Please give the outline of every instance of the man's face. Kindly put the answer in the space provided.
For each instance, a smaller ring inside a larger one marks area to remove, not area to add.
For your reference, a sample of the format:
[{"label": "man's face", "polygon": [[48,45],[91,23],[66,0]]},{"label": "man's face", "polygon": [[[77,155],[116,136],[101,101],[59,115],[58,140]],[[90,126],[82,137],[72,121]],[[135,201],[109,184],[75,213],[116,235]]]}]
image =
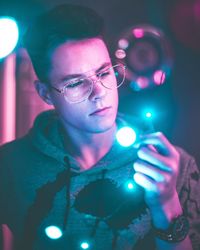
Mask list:
[{"label": "man's face", "polygon": [[[61,119],[64,123],[66,128],[74,128],[85,132],[96,133],[103,132],[113,127],[115,123],[118,105],[118,93],[116,88],[112,89],[107,89],[98,81],[94,83],[93,89],[89,97],[84,101],[77,103],[71,103],[66,100],[63,95],[54,90],[50,92],[51,99],[55,108]],[[96,72],[109,64],[112,66],[109,54],[104,42],[98,38],[93,38],[80,41],[67,42],[61,45],[54,50],[51,57],[51,69],[49,75],[51,85],[59,89],[61,89],[66,83],[66,78],[68,82],[72,78],[73,80],[73,75],[80,75],[80,78],[90,76],[95,82],[97,79]],[[116,80],[114,72],[111,77],[111,78],[115,86]]]}]

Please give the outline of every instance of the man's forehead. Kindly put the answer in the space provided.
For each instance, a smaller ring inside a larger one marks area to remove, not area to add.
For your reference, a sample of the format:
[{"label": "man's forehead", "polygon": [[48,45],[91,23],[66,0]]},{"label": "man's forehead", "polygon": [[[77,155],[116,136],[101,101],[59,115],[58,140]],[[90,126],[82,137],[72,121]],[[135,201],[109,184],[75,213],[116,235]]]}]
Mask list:
[{"label": "man's forehead", "polygon": [[87,39],[79,41],[73,41],[67,42],[63,44],[56,48],[51,58],[51,66],[50,76],[53,81],[63,82],[69,80],[73,78],[78,78],[91,73],[95,73],[101,70],[106,67],[111,66],[111,60],[106,46],[104,42],[99,38],[95,39]]},{"label": "man's forehead", "polygon": [[86,61],[93,60],[105,60],[105,57],[110,58],[108,50],[105,44],[101,39],[97,38],[92,38],[94,39],[86,39],[78,41],[67,41],[57,46],[56,48],[52,49],[52,51],[50,55],[51,60],[57,59],[59,58],[63,59],[65,58],[70,60],[70,62],[74,59],[77,63],[78,61],[76,60],[81,60],[81,59]]}]

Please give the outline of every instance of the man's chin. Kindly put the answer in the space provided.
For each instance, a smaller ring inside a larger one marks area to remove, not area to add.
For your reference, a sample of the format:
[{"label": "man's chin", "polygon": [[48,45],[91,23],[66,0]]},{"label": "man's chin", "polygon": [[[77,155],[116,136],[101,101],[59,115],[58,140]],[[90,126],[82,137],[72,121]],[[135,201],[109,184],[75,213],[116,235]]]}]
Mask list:
[{"label": "man's chin", "polygon": [[116,126],[115,120],[111,123],[105,124],[105,123],[101,125],[97,125],[94,129],[93,132],[101,134],[99,133],[105,133],[112,130],[115,130]]}]

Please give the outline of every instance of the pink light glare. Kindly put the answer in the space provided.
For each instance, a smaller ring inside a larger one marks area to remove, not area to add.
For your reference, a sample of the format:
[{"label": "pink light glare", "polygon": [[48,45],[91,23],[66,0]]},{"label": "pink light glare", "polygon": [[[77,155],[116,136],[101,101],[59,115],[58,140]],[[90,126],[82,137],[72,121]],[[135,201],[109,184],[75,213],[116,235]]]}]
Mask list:
[{"label": "pink light glare", "polygon": [[133,35],[137,38],[138,38],[138,39],[143,37],[144,35],[144,30],[140,28],[136,28],[132,30]]},{"label": "pink light glare", "polygon": [[138,77],[136,81],[139,88],[142,89],[147,88],[149,86],[149,82],[148,78],[144,77]]},{"label": "pink light glare", "polygon": [[194,15],[197,22],[200,22],[200,1],[196,1],[194,4],[194,8],[193,6],[194,10]]},{"label": "pink light glare", "polygon": [[129,44],[128,40],[122,38],[122,39],[119,40],[118,43],[119,48],[124,49],[124,50],[128,48]]},{"label": "pink light glare", "polygon": [[165,72],[161,70],[158,70],[154,72],[153,78],[156,85],[160,85],[164,83],[166,78],[166,76]]},{"label": "pink light glare", "polygon": [[116,49],[115,56],[119,59],[124,59],[126,56],[126,52],[122,49],[118,49],[117,51]]},{"label": "pink light glare", "polygon": [[13,236],[11,231],[9,227],[5,224],[2,225],[3,242],[3,250],[8,250],[13,248]]},{"label": "pink light glare", "polygon": [[15,71],[15,62],[16,62],[15,58],[15,54],[11,54],[5,59],[4,63],[3,72],[1,80],[1,106],[1,116],[2,120],[1,122],[2,132],[0,140],[1,145],[2,144],[12,140],[15,139],[15,133],[16,111],[16,92]]}]

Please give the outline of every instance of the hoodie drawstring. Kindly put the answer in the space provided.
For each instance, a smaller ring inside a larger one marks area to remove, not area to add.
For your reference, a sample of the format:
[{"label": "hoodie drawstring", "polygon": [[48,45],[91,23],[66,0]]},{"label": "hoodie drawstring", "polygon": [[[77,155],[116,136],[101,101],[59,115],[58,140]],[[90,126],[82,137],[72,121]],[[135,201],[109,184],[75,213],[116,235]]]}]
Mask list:
[{"label": "hoodie drawstring", "polygon": [[65,230],[67,225],[69,213],[71,204],[70,199],[70,192],[71,176],[71,168],[69,160],[67,156],[64,159],[66,170],[67,168],[66,183],[66,207],[64,216],[63,227],[63,231]]}]

